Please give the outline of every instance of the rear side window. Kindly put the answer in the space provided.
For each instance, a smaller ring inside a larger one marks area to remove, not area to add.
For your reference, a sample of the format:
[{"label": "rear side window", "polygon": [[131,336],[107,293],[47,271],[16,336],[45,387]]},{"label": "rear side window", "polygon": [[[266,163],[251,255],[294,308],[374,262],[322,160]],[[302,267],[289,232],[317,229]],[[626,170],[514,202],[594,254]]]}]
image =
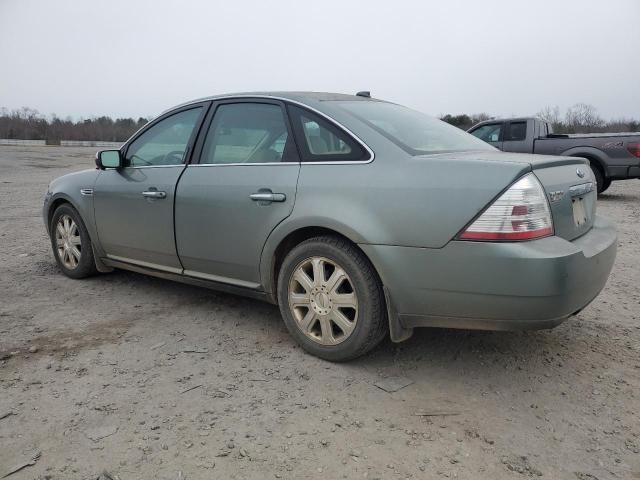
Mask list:
[{"label": "rear side window", "polygon": [[282,109],[279,105],[252,103],[221,104],[217,109],[207,135],[202,154],[200,163],[209,164],[254,163],[268,163],[281,162],[289,151],[291,142]]},{"label": "rear side window", "polygon": [[496,142],[500,141],[502,132],[502,124],[498,123],[499,124],[494,124],[484,125],[471,132],[470,133],[474,136],[486,142]]},{"label": "rear side window", "polygon": [[516,141],[520,140],[524,140],[526,137],[526,122],[510,122],[508,128],[508,134],[506,140]]},{"label": "rear side window", "polygon": [[295,134],[304,161],[355,161],[368,160],[370,156],[363,147],[350,136],[327,120],[312,112],[296,106],[288,106]]}]

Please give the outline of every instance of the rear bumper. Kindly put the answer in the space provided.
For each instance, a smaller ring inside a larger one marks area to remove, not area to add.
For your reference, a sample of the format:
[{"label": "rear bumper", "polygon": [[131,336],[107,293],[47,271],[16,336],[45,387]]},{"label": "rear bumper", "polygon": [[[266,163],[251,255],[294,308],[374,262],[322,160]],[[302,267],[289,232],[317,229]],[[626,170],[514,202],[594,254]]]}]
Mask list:
[{"label": "rear bumper", "polygon": [[608,170],[609,176],[612,180],[618,180],[640,178],[640,161],[638,165],[632,166],[608,166]]},{"label": "rear bumper", "polygon": [[589,304],[604,287],[615,260],[617,241],[615,229],[611,223],[597,216],[593,229],[571,242],[555,236],[529,242],[511,243],[467,242],[453,241],[441,249],[434,249],[373,245],[360,245],[377,269],[393,305],[392,321],[398,321],[401,329],[426,326],[479,329],[515,330],[553,327]]}]

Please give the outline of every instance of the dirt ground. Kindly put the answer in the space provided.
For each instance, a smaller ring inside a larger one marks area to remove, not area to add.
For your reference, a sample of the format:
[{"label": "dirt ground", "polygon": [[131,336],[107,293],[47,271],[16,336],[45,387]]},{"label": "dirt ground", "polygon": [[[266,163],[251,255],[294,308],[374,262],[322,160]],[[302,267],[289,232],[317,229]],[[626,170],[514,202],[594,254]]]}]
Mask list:
[{"label": "dirt ground", "polygon": [[[0,450],[0,477],[38,452],[42,455],[35,463],[12,475],[10,479],[97,479],[104,471],[114,479],[260,479],[419,478],[500,479],[538,478],[592,480],[640,478],[640,181],[616,182],[598,203],[599,213],[615,221],[619,230],[619,251],[613,274],[601,295],[580,314],[553,330],[521,333],[479,332],[434,329],[418,330],[411,340],[397,345],[388,341],[369,355],[351,363],[335,365],[307,355],[291,341],[274,305],[121,271],[80,281],[68,279],[57,270],[41,218],[42,199],[50,180],[67,172],[92,167],[94,148],[0,147]],[[414,382],[391,394],[375,386],[377,382],[403,376]]]}]

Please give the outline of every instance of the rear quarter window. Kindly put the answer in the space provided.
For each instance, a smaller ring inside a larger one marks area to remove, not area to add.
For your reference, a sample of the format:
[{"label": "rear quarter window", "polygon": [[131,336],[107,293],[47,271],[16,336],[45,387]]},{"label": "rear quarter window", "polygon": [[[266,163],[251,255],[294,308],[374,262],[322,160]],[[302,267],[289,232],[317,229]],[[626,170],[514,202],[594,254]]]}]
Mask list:
[{"label": "rear quarter window", "polygon": [[493,147],[462,130],[435,118],[414,110],[393,103],[371,100],[373,101],[341,101],[336,103],[349,113],[374,129],[391,141],[412,155],[417,155],[461,151],[486,150],[494,150]]},{"label": "rear quarter window", "polygon": [[303,161],[308,162],[347,161],[367,161],[372,157],[363,146],[350,135],[334,124],[317,114],[301,107],[290,105],[288,107],[295,136]]}]

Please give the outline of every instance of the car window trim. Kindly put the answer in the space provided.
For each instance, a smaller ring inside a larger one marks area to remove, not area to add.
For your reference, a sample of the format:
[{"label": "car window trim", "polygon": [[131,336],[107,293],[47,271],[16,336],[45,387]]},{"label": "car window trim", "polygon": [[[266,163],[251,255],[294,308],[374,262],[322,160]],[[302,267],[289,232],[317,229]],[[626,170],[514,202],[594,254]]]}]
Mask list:
[{"label": "car window trim", "polygon": [[[329,131],[336,130],[332,134],[337,137],[344,136],[351,148],[355,146],[359,147],[368,158],[364,159],[341,159],[341,155],[331,154],[313,154],[310,150],[304,129],[298,114],[295,114],[291,109],[286,108],[292,123],[296,122],[293,128],[299,148],[300,157],[304,164],[333,164],[340,163],[344,164],[353,163],[369,163],[372,159],[373,152],[361,142],[357,141],[354,136],[341,127],[330,117],[322,115],[305,105],[298,105],[292,104],[291,106],[303,111],[307,112],[312,116],[314,115],[329,124]],[[304,150],[301,146],[303,142],[305,146]]]},{"label": "car window trim", "polygon": [[[370,157],[368,160],[338,160],[332,161],[300,162],[309,165],[340,165],[363,164],[372,163],[375,159],[375,153],[361,138],[348,128],[338,121],[326,114],[305,103],[283,97],[272,95],[231,95],[216,97],[209,100],[213,103],[240,100],[271,100],[279,102],[285,105],[290,104],[304,108],[320,116],[333,124],[351,137],[366,150]],[[192,157],[199,160],[202,145],[196,145]],[[208,119],[205,119],[201,128],[204,132],[208,125]],[[183,107],[201,103],[201,100],[196,102],[180,105]],[[293,127],[286,111],[287,124],[289,128]],[[214,106],[212,105],[209,109],[208,116],[213,114]],[[274,162],[267,165],[292,163],[294,162]],[[203,142],[204,135],[198,138],[198,143]],[[198,165],[199,163],[193,161],[189,163],[192,166]],[[211,165],[213,164],[199,164],[201,165]],[[249,165],[243,163],[238,165]]]},{"label": "car window trim", "polygon": [[170,165],[154,165],[124,166],[125,169],[169,168],[188,165],[193,154],[194,147],[202,129],[203,123],[212,103],[211,101],[205,101],[186,105],[182,105],[179,107],[165,112],[146,124],[133,134],[120,148],[122,158],[125,159],[131,144],[150,129],[162,121],[176,114],[197,108],[201,108],[201,112],[195,124],[185,150],[185,154],[182,162]]},{"label": "car window trim", "polygon": [[[189,165],[193,167],[198,166],[254,166],[277,165],[299,165],[301,160],[299,150],[296,143],[288,113],[282,100],[260,97],[248,97],[231,97],[213,100],[205,119],[202,124],[201,129],[202,134],[198,138]],[[250,163],[246,162],[230,163],[201,163],[202,156],[204,145],[217,111],[222,105],[246,103],[274,105],[279,107],[283,116],[287,130],[288,140],[291,139],[293,150],[295,154],[295,160],[271,162],[258,162]]]}]

